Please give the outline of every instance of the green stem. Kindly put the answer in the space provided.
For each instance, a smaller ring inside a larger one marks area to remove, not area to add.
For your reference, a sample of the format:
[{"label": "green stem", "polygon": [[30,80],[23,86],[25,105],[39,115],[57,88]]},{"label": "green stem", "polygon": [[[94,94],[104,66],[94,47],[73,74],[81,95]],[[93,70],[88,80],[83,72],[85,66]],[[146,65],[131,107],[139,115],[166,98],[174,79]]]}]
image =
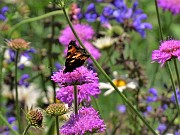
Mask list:
[{"label": "green stem", "polygon": [[177,77],[177,78],[179,89],[180,92],[180,80],[179,73],[177,65],[176,59],[174,59],[174,64]]},{"label": "green stem", "polygon": [[[123,94],[124,93],[119,92],[119,90],[118,89],[112,81],[111,79],[105,72],[94,58],[90,55],[90,57],[93,62],[96,66],[101,72],[104,76],[114,88],[116,91],[126,103],[135,113],[143,122],[151,131],[153,134],[157,135],[157,134],[146,121],[141,115],[133,106]],[[72,25],[72,24],[68,16],[64,7],[62,7],[63,11],[63,12],[70,27],[73,33],[77,39],[80,45],[90,54],[88,50],[87,50],[78,36]]]},{"label": "green stem", "polygon": [[78,100],[77,91],[77,87],[78,86],[74,85],[74,102],[75,114],[78,114]]},{"label": "green stem", "polygon": [[19,133],[15,131],[7,121],[3,116],[1,112],[0,113],[0,121],[2,121],[7,127],[8,125],[8,127],[11,131],[13,134],[14,135],[21,135]]},{"label": "green stem", "polygon": [[20,108],[18,98],[18,78],[17,80],[18,76],[17,72],[18,66],[18,62],[19,50],[16,50],[15,65],[15,90],[16,96],[15,94],[16,99],[15,99],[16,113],[18,123],[18,127],[20,134],[21,132],[21,127],[20,112]]},{"label": "green stem", "polygon": [[44,14],[40,16],[32,18],[27,19],[20,22],[13,26],[8,33],[9,36],[7,37],[11,37],[11,36],[15,30],[16,29],[24,24],[39,20],[52,16],[64,13],[60,10],[55,10],[57,11],[53,11],[46,14]]},{"label": "green stem", "polygon": [[[158,21],[159,29],[161,40],[163,40],[163,35],[161,23],[160,18],[158,7],[157,0],[155,0],[155,4],[157,16]],[[155,67],[155,71],[152,78],[152,83],[151,81],[150,87],[153,86],[157,73],[159,69],[159,64],[156,64]]]},{"label": "green stem", "polygon": [[26,134],[31,125],[30,123],[29,123],[23,133],[23,135],[27,135]]},{"label": "green stem", "polygon": [[[48,57],[50,73],[51,75],[53,72],[53,60],[52,53],[53,45],[53,41],[55,33],[55,28],[53,24],[54,24],[54,16],[52,16],[51,19],[51,39],[49,40],[51,40],[49,44],[48,45]],[[54,81],[51,80],[51,82],[53,89],[53,95],[54,93],[53,98],[55,104],[56,102],[56,87]],[[55,8],[55,0],[53,0],[53,4],[52,7],[53,5],[52,10],[56,9]]]},{"label": "green stem", "polygon": [[[100,115],[103,120],[103,115],[101,114],[103,114],[102,111],[102,110],[96,99],[93,97],[92,98],[95,104]],[[107,135],[108,135],[107,130],[105,130],[106,134]]]},{"label": "green stem", "polygon": [[57,135],[61,135],[59,133],[59,125],[58,116],[55,117],[56,125]]},{"label": "green stem", "polygon": [[162,27],[161,25],[159,12],[158,7],[157,0],[155,0],[155,4],[157,16],[158,20],[159,30],[160,32],[161,40],[163,40],[163,36]]},{"label": "green stem", "polygon": [[179,117],[180,115],[180,111],[179,107],[178,100],[176,92],[175,85],[173,79],[172,72],[168,61],[167,63],[167,67],[170,77],[172,85],[175,98],[176,102],[176,104],[178,111]]},{"label": "green stem", "polygon": [[3,62],[5,49],[3,49],[0,57],[0,112],[2,108],[1,105],[2,101],[1,103],[2,99],[2,76]]},{"label": "green stem", "polygon": [[55,124],[54,126],[55,121],[54,123],[55,120],[53,118],[49,120],[48,123],[46,133],[45,131],[44,135],[51,135],[53,131],[52,129],[54,129]]}]

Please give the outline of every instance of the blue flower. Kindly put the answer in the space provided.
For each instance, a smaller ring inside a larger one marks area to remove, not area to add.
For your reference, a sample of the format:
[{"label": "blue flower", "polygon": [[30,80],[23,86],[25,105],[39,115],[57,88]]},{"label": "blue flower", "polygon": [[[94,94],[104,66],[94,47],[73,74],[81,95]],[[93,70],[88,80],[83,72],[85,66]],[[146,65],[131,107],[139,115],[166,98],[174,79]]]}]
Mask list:
[{"label": "blue flower", "polygon": [[28,87],[29,86],[29,82],[27,81],[30,77],[29,74],[23,74],[20,79],[19,81],[19,85],[22,86]]},{"label": "blue flower", "polygon": [[149,93],[153,95],[154,96],[158,96],[158,93],[156,89],[154,88],[150,88],[149,91]]},{"label": "blue flower", "polygon": [[126,8],[126,6],[124,2],[124,0],[114,0],[113,3],[113,4],[116,8],[121,9]]},{"label": "blue flower", "polygon": [[[177,89],[176,91],[178,102],[180,102],[180,91]],[[176,100],[173,92],[171,99],[172,102],[176,103]]]},{"label": "blue flower", "polygon": [[0,20],[4,21],[5,19],[6,21],[6,15],[5,17],[6,12],[10,9],[6,6],[5,6],[1,9],[0,14]]},{"label": "blue flower", "polygon": [[62,70],[62,67],[60,63],[57,62],[53,65],[55,65],[57,71]]},{"label": "blue flower", "polygon": [[155,88],[151,88],[150,87],[149,92],[151,95],[152,96],[147,96],[146,101],[147,103],[154,102],[158,99],[158,94],[156,89]]},{"label": "blue flower", "polygon": [[96,21],[96,20],[98,16],[97,11],[96,13],[96,8],[94,4],[95,3],[90,3],[92,4],[89,4],[85,13],[85,17],[88,22],[92,22]]},{"label": "blue flower", "polygon": [[160,124],[162,123],[159,124],[157,129],[159,130],[160,134],[168,127],[164,124]]},{"label": "blue flower", "polygon": [[12,124],[16,119],[16,118],[12,116],[7,119],[9,120],[7,120],[9,124]]},{"label": "blue flower", "polygon": [[[111,18],[112,19],[111,15],[113,14],[113,19],[114,19],[118,22],[122,24],[126,23],[128,23],[124,25],[129,27],[128,28],[131,30],[134,30],[140,34],[141,36],[141,37],[145,38],[146,37],[146,33],[145,30],[148,29],[152,29],[152,25],[150,23],[144,22],[143,22],[146,18],[147,20],[147,15],[140,9],[136,8],[138,7],[138,1],[134,2],[132,8],[127,8],[126,3],[125,5],[124,0],[115,0],[113,3],[114,7],[112,8],[104,9],[102,14],[103,16],[101,20],[101,22],[105,22],[109,21],[107,19]],[[107,11],[109,12],[104,12]],[[110,13],[113,12],[112,14]],[[105,15],[106,13],[106,17]],[[107,14],[108,13],[110,14]]]},{"label": "blue flower", "polygon": [[117,108],[119,112],[124,113],[126,112],[126,106],[124,105],[118,105]]},{"label": "blue flower", "polygon": [[147,112],[152,112],[153,109],[152,106],[147,106],[146,108]]}]

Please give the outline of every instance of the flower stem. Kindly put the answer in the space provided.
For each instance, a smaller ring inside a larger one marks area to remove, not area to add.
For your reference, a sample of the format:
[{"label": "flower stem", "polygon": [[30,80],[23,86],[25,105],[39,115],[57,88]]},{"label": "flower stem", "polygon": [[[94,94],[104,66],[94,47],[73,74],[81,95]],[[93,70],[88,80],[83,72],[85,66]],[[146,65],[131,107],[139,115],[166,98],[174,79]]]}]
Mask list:
[{"label": "flower stem", "polygon": [[17,72],[18,66],[18,62],[19,50],[16,50],[15,65],[15,95],[16,93],[15,97],[17,97],[15,99],[16,113],[18,123],[18,127],[20,134],[21,132],[21,125],[20,114],[20,110],[18,98],[18,83],[17,76],[18,78]]},{"label": "flower stem", "polygon": [[59,133],[59,125],[58,116],[55,116],[56,125],[57,135],[61,135]]},{"label": "flower stem", "polygon": [[[123,94],[124,93],[119,92],[119,90],[118,89],[112,81],[111,79],[105,72],[94,58],[90,55],[90,57],[93,62],[96,66],[101,72],[104,76],[114,88],[116,91],[126,103],[134,112],[143,122],[150,130],[153,134],[157,135],[157,134],[152,128],[141,115],[128,100]],[[73,33],[77,39],[80,45],[90,54],[88,50],[87,50],[78,36],[72,25],[72,24],[68,16],[64,7],[62,7],[63,12],[70,27]]]},{"label": "flower stem", "polygon": [[163,36],[162,27],[161,25],[159,12],[158,7],[157,0],[155,0],[155,4],[157,16],[158,20],[159,30],[160,32],[161,40],[163,40]]},{"label": "flower stem", "polygon": [[75,111],[74,109],[76,115],[77,113],[78,115],[78,102],[77,91],[77,87],[78,86],[74,85],[74,105]]},{"label": "flower stem", "polygon": [[176,93],[175,84],[173,80],[172,72],[168,61],[167,63],[167,67],[170,77],[172,85],[175,98],[178,111],[179,116],[178,114],[179,117],[180,115],[180,111],[178,101],[177,94]]},{"label": "flower stem", "polygon": [[0,121],[6,125],[7,127],[8,125],[8,128],[12,131],[13,135],[21,135],[19,133],[15,131],[7,121],[3,116],[1,112],[0,113]]},{"label": "flower stem", "polygon": [[27,135],[26,134],[31,125],[30,123],[29,123],[23,133],[23,135]]},{"label": "flower stem", "polygon": [[174,64],[177,77],[177,78],[179,89],[180,92],[180,79],[178,69],[176,59],[174,59]]},{"label": "flower stem", "polygon": [[11,36],[15,30],[16,29],[24,24],[39,20],[52,16],[60,14],[62,14],[62,11],[60,10],[56,10],[58,11],[53,11],[46,14],[44,14],[40,16],[32,18],[27,19],[20,22],[13,26],[9,32],[8,33],[8,37],[12,37]]},{"label": "flower stem", "polygon": [[0,112],[2,108],[1,105],[2,101],[1,103],[2,97],[2,76],[3,62],[4,56],[5,48],[4,48],[1,53],[0,60]]}]

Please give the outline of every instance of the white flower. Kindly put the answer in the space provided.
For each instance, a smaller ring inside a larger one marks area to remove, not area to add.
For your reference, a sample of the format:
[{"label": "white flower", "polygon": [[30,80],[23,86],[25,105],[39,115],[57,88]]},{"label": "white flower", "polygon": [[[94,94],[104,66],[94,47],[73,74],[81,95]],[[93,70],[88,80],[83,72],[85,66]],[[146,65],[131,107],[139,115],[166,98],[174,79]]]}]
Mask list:
[{"label": "white flower", "polygon": [[[116,86],[120,92],[123,92],[123,90],[128,89],[135,90],[138,86],[138,84],[136,80],[128,80],[127,78],[123,77],[117,76],[116,72],[112,73],[114,74],[115,79],[112,80],[113,82]],[[106,96],[110,94],[114,91],[115,91],[114,87],[109,83],[100,82],[99,85],[100,85],[99,88],[102,89],[108,89],[104,94],[104,96]]]},{"label": "white flower", "polygon": [[[37,86],[37,85],[31,83],[28,88],[27,88],[23,86],[18,86],[18,99],[20,102],[24,102],[26,106],[30,107],[33,106],[33,107],[37,105],[38,98],[39,99],[42,95],[42,90],[40,90]],[[5,97],[7,97],[11,99],[15,98],[15,89],[12,90],[12,93],[7,85],[3,85],[3,90],[2,95]]]},{"label": "white flower", "polygon": [[29,59],[29,58],[23,55],[20,57],[20,60],[18,64],[18,66],[23,65],[27,66],[31,66],[32,64],[32,63]]},{"label": "white flower", "polygon": [[94,46],[100,49],[108,48],[108,47],[112,46],[115,42],[116,40],[115,39],[108,36],[106,36],[98,39],[94,42],[93,43]]}]

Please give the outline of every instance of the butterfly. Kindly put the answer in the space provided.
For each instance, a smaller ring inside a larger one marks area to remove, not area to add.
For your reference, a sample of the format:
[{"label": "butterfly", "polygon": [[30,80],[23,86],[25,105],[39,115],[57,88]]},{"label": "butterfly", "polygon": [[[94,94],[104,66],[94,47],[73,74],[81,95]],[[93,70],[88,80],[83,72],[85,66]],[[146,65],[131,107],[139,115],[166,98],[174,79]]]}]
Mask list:
[{"label": "butterfly", "polygon": [[71,40],[68,46],[67,56],[66,57],[65,66],[64,73],[71,72],[75,69],[83,65],[85,61],[89,58],[90,54],[89,56],[86,51],[78,46],[77,47],[76,41]]}]

